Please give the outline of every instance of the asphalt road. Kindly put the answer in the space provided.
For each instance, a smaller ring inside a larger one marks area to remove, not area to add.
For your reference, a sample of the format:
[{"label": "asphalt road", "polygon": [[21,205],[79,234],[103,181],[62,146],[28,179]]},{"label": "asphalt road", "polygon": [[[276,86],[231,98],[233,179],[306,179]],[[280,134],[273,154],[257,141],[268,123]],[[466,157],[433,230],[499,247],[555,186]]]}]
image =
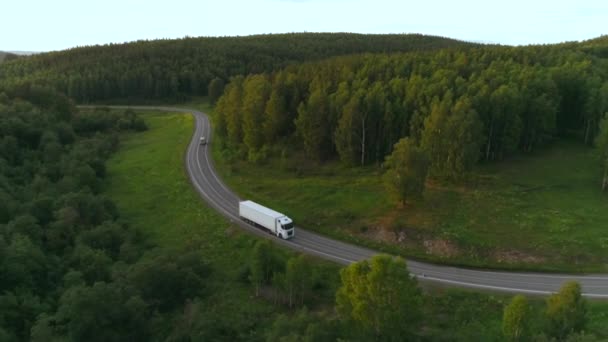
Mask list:
[{"label": "asphalt road", "polygon": [[[331,239],[296,226],[295,238],[288,240],[279,239],[247,224],[238,217],[238,207],[239,197],[224,184],[215,170],[210,149],[213,139],[208,117],[197,110],[167,107],[132,107],[140,109],[192,113],[197,121],[185,158],[185,165],[191,181],[194,187],[207,204],[227,218],[234,224],[254,234],[270,239],[276,243],[299,251],[343,264],[347,264],[369,258],[379,252]],[[538,295],[546,295],[556,292],[565,281],[577,280],[582,286],[584,296],[591,298],[601,298],[608,299],[608,275],[601,274],[577,275],[497,271],[473,269],[445,266],[407,260],[409,271],[421,281],[441,285],[481,290]],[[200,136],[206,136],[208,145],[199,145]]]}]

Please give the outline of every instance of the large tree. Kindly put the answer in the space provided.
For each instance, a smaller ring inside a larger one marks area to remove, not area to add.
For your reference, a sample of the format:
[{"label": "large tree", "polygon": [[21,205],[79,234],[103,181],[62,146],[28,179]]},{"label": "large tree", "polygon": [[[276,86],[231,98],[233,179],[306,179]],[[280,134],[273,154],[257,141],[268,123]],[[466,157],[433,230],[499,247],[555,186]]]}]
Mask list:
[{"label": "large tree", "polygon": [[249,279],[253,284],[255,288],[255,293],[257,297],[260,292],[259,292],[262,286],[268,283],[272,280],[274,274],[278,267],[278,262],[275,257],[273,248],[269,241],[265,240],[256,242],[250,261],[250,272]]},{"label": "large tree", "polygon": [[244,83],[243,87],[244,95],[242,107],[243,119],[243,126],[244,142],[250,152],[258,151],[267,140],[264,134],[263,126],[265,118],[265,113],[266,103],[270,95],[271,89],[269,81],[265,75],[255,75],[247,78]]},{"label": "large tree", "polygon": [[[363,113],[363,109],[361,105],[361,96],[360,92],[356,92],[344,106],[336,129],[334,133],[334,138],[336,149],[343,163],[347,165],[351,165],[356,164],[358,156],[364,156],[365,134],[365,120],[366,114]],[[363,165],[363,157],[361,157],[361,165]]]},{"label": "large tree", "polygon": [[265,118],[263,126],[263,130],[267,143],[274,143],[278,138],[286,136],[289,128],[289,119],[286,98],[286,90],[284,84],[277,81],[275,82],[265,107]]},{"label": "large tree", "polygon": [[424,190],[429,164],[429,159],[425,151],[418,147],[408,138],[404,138],[395,144],[392,154],[387,157],[385,163],[387,170],[384,175],[384,182],[387,189],[395,198],[403,204],[408,200],[420,198]]},{"label": "large tree", "polygon": [[231,78],[230,84],[226,88],[224,94],[218,102],[217,109],[218,115],[225,118],[222,120],[218,120],[218,132],[220,135],[224,135],[224,125],[225,127],[225,134],[228,138],[228,142],[234,146],[237,146],[242,143],[243,135],[242,103],[243,93],[243,86],[244,78],[241,76]]},{"label": "large tree", "polygon": [[473,109],[471,100],[465,96],[453,103],[449,94],[441,102],[437,102],[433,105],[430,116],[425,121],[425,128],[422,134],[422,146],[428,153],[431,161],[430,172],[434,177],[450,180],[459,180],[469,171],[478,159],[482,141],[482,125],[475,110]]},{"label": "large tree", "polygon": [[298,135],[303,142],[304,150],[309,158],[319,161],[325,156],[329,154],[330,141],[329,112],[329,105],[325,90],[320,86],[311,86],[312,90],[310,97],[306,103],[302,102],[298,109],[298,116],[295,123]]},{"label": "large tree", "polygon": [[476,111],[472,107],[471,101],[468,98],[464,97],[457,100],[453,108],[451,116],[448,120],[445,135],[445,139],[447,139],[447,157],[445,161],[445,175],[448,179],[457,180],[463,177],[466,173],[470,171],[479,158],[482,141],[482,126]]},{"label": "large tree", "polygon": [[297,299],[299,304],[303,304],[306,293],[310,291],[312,287],[312,276],[311,261],[307,259],[304,255],[299,255],[301,256],[291,258],[287,261],[285,273],[285,288],[288,298],[289,306],[293,307]]},{"label": "large tree", "polygon": [[354,321],[366,330],[370,332],[379,340],[398,341],[406,340],[415,334],[422,316],[421,312],[422,296],[415,279],[409,273],[404,260],[386,255],[378,255],[369,260],[354,263],[340,271],[342,285],[336,294],[337,310],[342,317]]}]

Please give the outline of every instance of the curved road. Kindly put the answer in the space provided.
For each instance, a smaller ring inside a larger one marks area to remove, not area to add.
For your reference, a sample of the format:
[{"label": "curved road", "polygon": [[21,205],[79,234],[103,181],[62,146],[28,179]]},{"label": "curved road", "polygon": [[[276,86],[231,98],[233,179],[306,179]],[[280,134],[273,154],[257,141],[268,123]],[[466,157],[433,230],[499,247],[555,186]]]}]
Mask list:
[{"label": "curved road", "polygon": [[[196,120],[194,132],[185,157],[186,168],[193,186],[207,203],[235,224],[252,233],[272,240],[276,243],[305,253],[314,255],[343,264],[347,264],[369,258],[378,252],[357,246],[334,240],[296,226],[296,236],[291,240],[282,240],[253,227],[238,218],[238,197],[224,184],[216,173],[208,145],[199,145],[199,136],[204,136],[212,143],[212,133],[207,115],[196,110],[170,107],[131,107],[137,109],[192,113]],[[591,298],[608,298],[608,275],[573,275],[477,270],[424,263],[407,259],[408,268],[420,281],[436,283],[442,285],[493,291],[539,295],[546,295],[556,292],[565,281],[576,280],[582,285],[584,296]],[[125,108],[118,106],[114,108]]]}]

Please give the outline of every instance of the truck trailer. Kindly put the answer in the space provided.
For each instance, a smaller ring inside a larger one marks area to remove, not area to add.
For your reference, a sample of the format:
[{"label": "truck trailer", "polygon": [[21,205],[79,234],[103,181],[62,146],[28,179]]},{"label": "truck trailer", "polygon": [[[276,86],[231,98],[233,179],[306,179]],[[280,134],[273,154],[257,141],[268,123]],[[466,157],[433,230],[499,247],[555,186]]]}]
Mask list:
[{"label": "truck trailer", "polygon": [[252,201],[247,200],[239,202],[239,216],[243,219],[254,224],[283,239],[289,239],[295,237],[295,231],[293,221],[288,217],[283,214],[263,206]]}]

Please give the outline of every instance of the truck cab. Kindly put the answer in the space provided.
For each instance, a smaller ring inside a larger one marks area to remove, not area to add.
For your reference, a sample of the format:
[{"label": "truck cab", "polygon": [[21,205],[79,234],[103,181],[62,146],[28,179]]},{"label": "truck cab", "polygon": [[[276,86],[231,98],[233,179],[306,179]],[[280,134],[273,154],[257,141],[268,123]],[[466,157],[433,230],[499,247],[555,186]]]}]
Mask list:
[{"label": "truck cab", "polygon": [[289,239],[294,237],[295,233],[294,225],[292,220],[285,216],[284,217],[277,219],[277,228],[278,236],[284,239]]}]

